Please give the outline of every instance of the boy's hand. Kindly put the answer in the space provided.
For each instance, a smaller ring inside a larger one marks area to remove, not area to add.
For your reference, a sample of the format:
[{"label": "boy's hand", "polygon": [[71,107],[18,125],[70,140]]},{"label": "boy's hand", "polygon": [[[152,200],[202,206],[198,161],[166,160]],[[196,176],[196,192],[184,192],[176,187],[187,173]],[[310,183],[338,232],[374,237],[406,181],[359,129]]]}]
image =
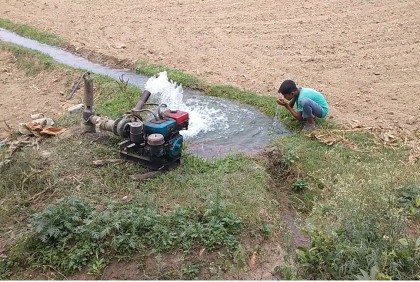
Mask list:
[{"label": "boy's hand", "polygon": [[286,106],[288,103],[288,101],[284,100],[286,99],[280,98],[276,101],[277,103],[278,104],[284,106]]}]

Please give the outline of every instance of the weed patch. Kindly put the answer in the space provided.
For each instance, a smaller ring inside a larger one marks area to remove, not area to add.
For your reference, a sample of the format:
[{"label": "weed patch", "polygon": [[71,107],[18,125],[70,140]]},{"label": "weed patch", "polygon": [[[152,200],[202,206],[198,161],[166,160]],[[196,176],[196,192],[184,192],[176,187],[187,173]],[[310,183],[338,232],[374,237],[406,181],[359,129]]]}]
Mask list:
[{"label": "weed patch", "polygon": [[179,248],[188,253],[192,246],[198,244],[211,251],[225,247],[233,253],[239,245],[238,236],[244,228],[241,220],[228,210],[214,206],[202,211],[192,208],[176,207],[173,212],[163,213],[145,206],[130,205],[126,206],[110,206],[104,211],[98,212],[85,201],[81,199],[70,197],[50,205],[44,210],[34,215],[31,220],[33,233],[26,243],[26,252],[31,258],[29,263],[33,267],[44,265],[50,265],[59,272],[67,274],[80,269],[89,263],[91,271],[98,275],[104,268],[106,254],[117,254],[121,255],[151,247],[158,251],[167,251]]}]

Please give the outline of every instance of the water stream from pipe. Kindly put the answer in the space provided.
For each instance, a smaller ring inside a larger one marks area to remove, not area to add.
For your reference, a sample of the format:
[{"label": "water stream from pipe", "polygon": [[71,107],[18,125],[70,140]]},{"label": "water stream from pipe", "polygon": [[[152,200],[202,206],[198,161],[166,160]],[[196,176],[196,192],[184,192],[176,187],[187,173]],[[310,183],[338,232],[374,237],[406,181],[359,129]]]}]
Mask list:
[{"label": "water stream from pipe", "polygon": [[279,111],[280,107],[281,106],[277,105],[275,113],[273,120],[273,128],[277,128],[279,123],[278,120]]},{"label": "water stream from pipe", "polygon": [[38,51],[48,55],[58,62],[72,67],[89,71],[93,73],[107,76],[117,80],[121,77],[143,90],[147,89],[152,93],[151,100],[159,100],[159,102],[167,104],[170,109],[176,109],[188,112],[190,116],[190,124],[187,131],[181,132],[186,140],[188,153],[208,158],[219,157],[238,152],[253,154],[258,152],[279,136],[290,133],[284,126],[278,123],[278,108],[277,106],[274,122],[269,117],[252,107],[225,99],[208,96],[197,90],[185,89],[180,85],[168,80],[166,72],[160,73],[153,77],[149,77],[125,70],[114,69],[91,62],[86,59],[79,57],[59,48],[54,47],[29,39],[20,36],[14,33],[0,28],[0,40]]}]

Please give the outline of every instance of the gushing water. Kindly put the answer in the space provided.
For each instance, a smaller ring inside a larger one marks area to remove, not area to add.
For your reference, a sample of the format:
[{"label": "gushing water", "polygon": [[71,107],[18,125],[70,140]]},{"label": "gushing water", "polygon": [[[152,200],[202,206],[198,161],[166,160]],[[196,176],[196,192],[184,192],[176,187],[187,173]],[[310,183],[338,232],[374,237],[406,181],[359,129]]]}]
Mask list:
[{"label": "gushing water", "polygon": [[206,103],[199,103],[199,101],[192,99],[188,99],[185,103],[182,98],[184,98],[182,85],[177,85],[175,82],[169,81],[166,72],[162,72],[146,81],[145,89],[149,91],[153,97],[157,95],[160,99],[160,103],[163,103],[167,105],[169,109],[174,109],[184,111],[189,113],[190,119],[188,130],[180,131],[186,140],[190,140],[201,132],[204,133],[210,130],[214,129],[214,125],[217,125],[219,129],[228,127],[226,114],[225,114],[219,109],[212,108],[207,106]]},{"label": "gushing water", "polygon": [[277,105],[275,114],[273,120],[273,128],[279,127],[278,126],[278,118],[280,106],[278,105]]},{"label": "gushing water", "polygon": [[93,63],[83,58],[74,55],[64,50],[46,45],[30,39],[22,37],[12,32],[0,28],[0,40],[12,43],[47,54],[57,61],[75,68],[86,70],[95,74],[99,74],[118,79],[123,75],[125,79],[129,79],[129,83],[135,85],[141,89],[146,89],[152,93],[150,100],[160,99],[159,103],[166,103],[169,108],[188,112],[190,117],[188,131],[181,132],[186,140],[188,153],[204,157],[218,157],[237,152],[250,153],[256,153],[278,137],[290,133],[285,127],[278,123],[278,107],[274,122],[264,114],[252,107],[224,99],[208,96],[199,91],[189,89],[185,89],[173,82],[169,82],[166,71],[150,78],[127,70],[114,69]]}]

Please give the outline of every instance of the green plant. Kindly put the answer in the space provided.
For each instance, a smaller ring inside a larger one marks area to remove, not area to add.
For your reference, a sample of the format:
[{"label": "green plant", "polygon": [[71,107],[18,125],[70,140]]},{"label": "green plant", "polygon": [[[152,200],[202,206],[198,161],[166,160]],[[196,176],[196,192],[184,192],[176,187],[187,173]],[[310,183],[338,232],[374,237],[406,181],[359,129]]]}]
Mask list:
[{"label": "green plant", "polygon": [[197,278],[198,275],[200,270],[200,264],[196,264],[190,263],[181,267],[181,269],[182,277],[186,279],[191,280]]},{"label": "green plant", "polygon": [[106,266],[106,263],[104,258],[100,258],[100,260],[97,256],[94,261],[89,265],[88,269],[88,273],[93,275],[97,278],[99,278],[101,277]]},{"label": "green plant", "polygon": [[122,75],[119,77],[119,81],[117,82],[119,89],[121,92],[125,92],[126,91],[128,87],[129,79],[125,80],[124,79],[124,75]]},{"label": "green plant", "polygon": [[416,217],[420,217],[420,185],[410,184],[404,186],[397,199],[400,206],[404,208],[409,214],[411,216]]},{"label": "green plant", "polygon": [[362,269],[360,269],[360,271],[362,275],[358,275],[356,276],[358,280],[365,280],[363,281],[370,280],[392,280],[392,278],[379,272],[378,266],[377,265],[373,265],[375,266],[372,266],[369,273],[366,271]]},{"label": "green plant", "polygon": [[35,214],[31,220],[31,224],[36,235],[39,238],[44,242],[56,243],[62,241],[72,238],[77,234],[82,224],[91,216],[92,208],[84,201],[75,197],[70,197],[55,204],[49,205],[46,209],[39,213]]},{"label": "green plant", "polygon": [[59,271],[67,274],[80,269],[93,259],[92,263],[89,267],[89,271],[96,276],[100,274],[105,265],[105,261],[99,257],[107,251],[113,251],[117,254],[125,254],[130,253],[140,248],[150,247],[158,251],[168,251],[179,247],[188,253],[193,244],[199,244],[210,250],[225,247],[233,253],[239,245],[239,241],[237,237],[241,232],[243,224],[239,218],[222,206],[220,202],[210,207],[203,212],[193,208],[186,209],[177,206],[173,212],[166,214],[147,207],[131,205],[120,208],[111,205],[107,210],[100,212],[93,210],[84,200],[73,197],[69,197],[49,206],[41,212],[34,215],[31,221],[35,235],[26,249],[32,254],[32,265],[36,267],[44,265],[50,265]]},{"label": "green plant", "polygon": [[352,279],[355,277],[360,277],[360,272],[363,272],[361,277],[366,278],[366,269],[370,270],[369,278],[375,277],[377,279],[418,279],[420,272],[420,237],[417,240],[405,239],[394,240],[390,238],[380,239],[378,238],[376,242],[369,238],[362,239],[362,241],[352,241],[344,231],[327,233],[315,229],[306,231],[311,237],[311,247],[301,247],[296,250],[297,258],[300,267],[305,273],[306,277],[313,279],[336,279],[341,278]]},{"label": "green plant", "polygon": [[286,167],[284,168],[288,168],[296,162],[299,158],[296,151],[292,149],[285,149],[287,150],[283,150],[282,160],[282,164]]},{"label": "green plant", "polygon": [[308,187],[308,183],[303,179],[298,178],[298,179],[295,180],[292,185],[292,189],[297,192],[300,192],[304,190]]},{"label": "green plant", "polygon": [[284,280],[298,280],[296,270],[293,266],[289,265],[283,265],[281,266],[276,266],[273,271],[273,275],[277,276],[279,279]]},{"label": "green plant", "polygon": [[208,209],[204,214],[203,231],[202,238],[203,242],[207,249],[212,250],[218,247],[223,246],[227,246],[230,250],[234,250],[239,246],[239,242],[235,235],[240,235],[243,225],[241,220],[232,213],[225,209],[215,208],[217,209]]},{"label": "green plant", "polygon": [[274,226],[272,224],[264,223],[263,223],[259,230],[260,230],[260,231],[265,238],[268,238],[273,231]]},{"label": "green plant", "polygon": [[9,278],[12,273],[12,268],[14,264],[13,262],[7,259],[3,258],[1,258],[0,261],[0,278],[1,280],[5,280],[9,279]]}]

